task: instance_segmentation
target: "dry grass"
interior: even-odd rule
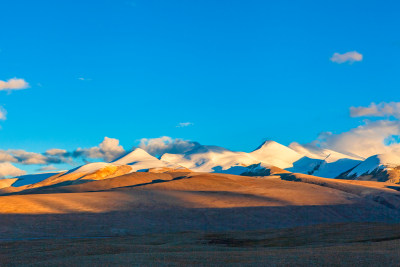
[[[0,262],[2,266],[83,266],[122,266],[133,265],[174,266],[179,265],[220,266],[266,265],[273,266],[308,266],[312,265],[335,266],[370,266],[377,265],[395,266],[399,263],[400,213],[400,193],[396,186],[383,183],[326,179],[307,175],[289,174],[265,177],[248,177],[231,175],[183,172],[159,173],[132,173],[110,178],[126,171],[126,169],[105,169],[83,182],[81,174],[57,175],[35,185],[24,187],[22,191],[4,190],[0,200]]]
[[[0,246],[0,260],[3,266],[106,266],[236,266],[308,266],[312,265],[317,266],[398,266],[400,255],[398,250],[400,243],[399,239],[400,231],[399,225],[371,224],[354,223],[347,224],[320,225],[312,227],[301,227],[286,229],[251,232],[220,232],[216,233],[188,232],[161,234],[153,234],[107,238],[85,239],[55,239],[24,241],[4,242]]]

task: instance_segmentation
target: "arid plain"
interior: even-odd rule
[[[104,169],[88,175],[70,174],[56,175],[36,184],[17,188],[9,187],[2,189],[0,199],[1,237],[0,260],[5,265],[18,265],[37,266],[94,264],[99,265],[223,265],[339,265],[372,264],[378,262],[388,265],[396,265],[400,259],[398,248],[400,244],[400,186],[391,183],[330,179],[285,172],[259,177],[189,172],[141,173],[124,173],[123,167],[117,170]]]

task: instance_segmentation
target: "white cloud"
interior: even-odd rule
[[[341,64],[342,63],[348,62],[352,63],[358,61],[362,61],[363,57],[364,56],[356,51],[350,51],[352,52],[347,52],[343,54],[338,53],[334,53],[332,57],[329,59],[333,62]]]
[[[54,149],[50,149],[45,152],[46,155],[55,156],[65,156],[67,153],[67,151],[63,149],[59,149],[55,148]]]
[[[38,164],[47,164],[49,159],[45,156],[41,154],[33,152],[29,152],[22,150],[8,150],[7,152],[11,154],[14,158],[16,158],[18,163],[27,165]]]
[[[27,165],[36,165],[56,163],[70,163],[70,159],[64,157],[70,155],[68,153],[64,154],[54,154],[52,155],[44,153],[44,154],[26,151],[21,149],[12,149],[8,150],[0,150],[0,162],[10,162]]]
[[[25,89],[29,87],[29,84],[23,79],[13,78],[6,81],[4,81],[0,80],[0,91],[5,90],[11,91],[12,90],[16,90]],[[0,120],[6,120],[6,114],[7,114],[6,110],[1,107],[0,108]]]
[[[350,113],[351,117],[392,117],[392,119],[383,119],[374,121],[364,120],[363,124],[346,132],[336,134],[331,132],[324,132],[320,134],[317,139],[310,143],[303,145],[310,148],[327,148],[346,154],[360,156],[366,158],[377,154],[392,153],[396,153],[400,154],[400,102],[382,102],[378,104],[372,103],[366,107],[350,107]]]
[[[6,117],[7,113],[5,109],[1,107],[0,108],[0,120],[6,120]]]
[[[14,166],[11,163],[7,162],[3,162],[5,163],[0,163],[0,178],[11,177],[19,176],[22,175],[26,174],[26,172]]]
[[[46,165],[48,166],[44,166],[38,169],[38,171],[45,172],[43,171],[48,171],[57,170],[57,168],[55,166],[51,165]]]
[[[382,102],[378,104],[372,103],[366,107],[351,107],[350,109],[350,113],[351,117],[388,117],[392,116],[398,119],[400,119],[400,102],[393,102],[385,103],[387,102]]]
[[[199,145],[198,143],[177,138],[177,140],[167,136],[164,136],[159,138],[149,138],[151,139],[144,138],[140,140],[139,147],[145,150],[149,153],[157,156],[161,155],[165,153],[183,153],[188,151]]]
[[[80,77],[76,79],[79,79],[77,80],[86,81],[90,81],[93,79],[89,78]]]
[[[193,125],[195,125],[191,122],[183,122],[179,123],[176,127],[180,127],[179,128],[183,127],[187,127]]]
[[[27,165],[45,165],[65,163],[70,164],[74,162],[72,158],[80,157],[87,158],[102,159],[106,161],[110,161],[122,155],[126,152],[120,144],[119,146],[119,140],[111,138],[105,137],[103,141],[98,146],[90,148],[79,148],[71,152],[61,149],[56,148],[50,149],[43,153],[30,152],[20,149],[0,150],[0,162],[9,162]]]
[[[126,152],[123,147],[119,144],[119,140],[117,139],[105,137],[103,141],[100,143],[98,147],[95,147],[83,149],[79,148],[75,151],[73,153],[74,156],[84,156],[90,158],[101,158],[105,160],[106,161],[111,161],[121,156]]]
[[[70,164],[74,163],[74,158],[80,158],[86,161],[89,159],[101,159],[108,162],[114,160],[128,152],[119,144],[119,139],[105,137],[103,141],[98,146],[87,148],[79,148],[73,151],[69,151],[62,149],[55,148],[47,150],[43,153],[39,153],[31,152],[19,149],[0,150],[0,163],[3,162],[16,163],[26,165],[46,165],[40,169],[40,171],[46,170],[50,170],[49,165],[54,164],[66,163]],[[140,140],[139,146],[154,155],[160,155],[166,153],[183,153],[194,148],[198,143],[164,136],[164,137],[149,139],[144,138]]]
[[[8,152],[3,150],[0,150],[0,162],[18,162],[18,160]]]
[[[23,79],[13,78],[6,81],[4,81],[0,80],[0,90],[16,90],[25,89],[29,87],[29,84]]]

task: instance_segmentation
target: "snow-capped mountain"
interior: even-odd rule
[[[318,168],[314,170],[311,174],[315,176],[323,177],[328,178],[336,178],[342,174],[342,173],[355,167],[361,163],[363,161],[345,158],[344,158],[333,162],[328,162],[324,161],[320,164]]]
[[[239,175],[264,176],[288,172],[301,173],[328,178],[355,179],[400,182],[400,155],[392,154],[375,155],[366,159],[352,155],[348,155],[331,150],[313,147],[303,146],[294,142],[288,147],[273,141],[267,141],[251,152],[236,152],[217,146],[197,145],[190,151],[180,154],[165,153],[159,160],[142,149],[137,148],[123,156],[109,163],[105,162],[89,163],[62,173],[55,173],[54,177],[47,178],[53,174],[30,175],[19,177],[13,186],[20,186],[37,183],[50,178],[51,183],[76,179],[103,179],[132,172],[148,172],[187,171],[223,173]]]
[[[392,153],[386,153],[372,156],[368,158],[354,168],[343,174],[341,178],[354,179],[366,180],[385,181],[399,182],[400,178],[400,155]]]
[[[152,169],[156,169],[155,171],[159,172],[175,170],[180,170],[184,171],[187,170],[178,165],[160,160],[152,156],[145,151],[139,148],[134,150],[119,158],[110,163],[104,162],[99,162],[89,163],[67,171],[54,173],[43,173],[20,176],[13,186],[22,186],[36,184],[49,184],[49,185],[62,182],[78,182],[84,180],[96,180],[110,178],[120,175],[122,175],[133,172],[139,172],[152,171]]]
[[[299,160],[305,156],[298,153],[292,149],[286,146],[280,144],[274,141],[265,141],[262,145],[249,154],[250,156],[260,162],[262,162],[284,169],[288,168],[293,167],[293,163]]]
[[[243,152],[234,152],[224,148],[216,146],[197,146],[197,147],[183,154],[164,154],[161,158],[162,161],[166,161],[172,163],[185,167],[193,171],[204,172],[223,172],[233,167],[245,167],[254,164],[259,163],[260,161],[252,157],[247,153]]]
[[[145,162],[150,161],[148,162],[155,161],[159,161],[156,157],[152,156],[144,150],[140,148],[137,148],[132,151],[118,158],[111,162],[112,164],[121,165],[130,165],[134,164],[138,162]]]
[[[311,158],[324,160],[325,162],[329,163],[337,161],[341,159],[349,159],[361,161],[365,159],[363,158],[358,156],[345,154],[339,152],[324,148],[305,146],[295,142],[293,142],[288,146],[292,149],[302,155]]]
[[[142,172],[152,168],[170,168],[174,169],[178,168],[182,168],[181,166],[168,162],[158,159],[140,148],[137,148],[132,151],[109,163],[103,162],[88,163],[72,170],[66,173],[92,173],[99,170],[109,166],[117,166],[128,165],[132,172]]]
[[[309,147],[303,146],[297,143],[292,143],[289,147],[305,157],[300,160],[295,162],[293,168],[286,169],[292,172],[304,173],[327,178],[335,178],[347,171],[355,167],[361,163],[364,159],[364,158],[356,156],[344,154],[333,150],[315,147]]]
[[[174,169],[179,168],[183,168],[176,164],[162,160],[156,158],[156,157],[152,156],[141,148],[136,148],[136,149],[112,162],[110,164],[117,165],[129,165],[132,169],[132,171],[146,171],[152,168],[170,168]]]
[[[266,141],[256,149],[250,153],[242,152],[234,152],[221,147],[213,146],[198,146],[194,149],[183,154],[164,154],[161,158],[161,160],[181,165],[194,171],[227,173],[239,175],[245,173],[249,175],[254,172],[254,175],[260,175],[260,173],[269,173],[272,167],[283,169],[291,172],[295,172],[331,178],[336,178],[336,177],[361,163],[362,158],[347,155],[327,149],[313,150],[294,143],[289,147],[285,146],[274,141]]]

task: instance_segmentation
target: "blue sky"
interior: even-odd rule
[[[288,145],[293,141],[303,143],[312,142],[323,130],[338,133],[347,131],[361,124],[364,118],[350,118],[348,109],[353,106],[367,106],[371,103],[398,101],[400,84],[400,20],[398,16],[399,1],[142,1],[117,0],[87,1],[29,1],[15,0],[2,2],[0,49],[0,82],[15,78],[23,79],[31,86],[25,90],[0,91],[0,106],[7,111],[7,119],[0,122],[0,149],[21,149],[40,153],[52,148],[73,149],[98,145],[105,136],[117,138],[126,149],[137,144],[139,139],[167,136],[223,146],[233,150],[250,151],[266,138]],[[355,50],[363,56],[362,61],[337,63],[330,60],[334,53],[341,54]],[[180,123],[193,123],[185,127],[175,127]]]

